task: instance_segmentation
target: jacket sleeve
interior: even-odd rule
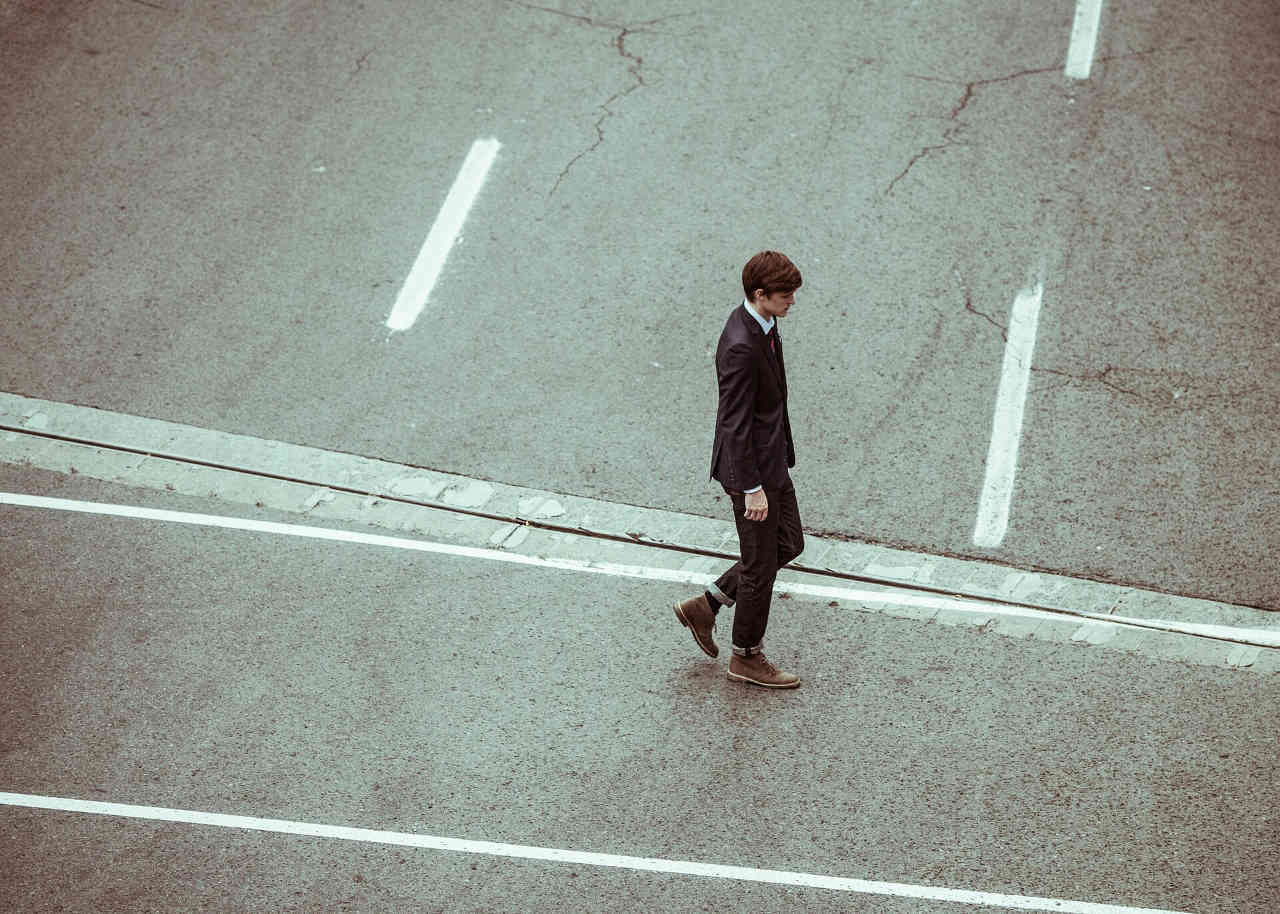
[[[754,452],[751,438],[756,390],[756,376],[753,353],[750,345],[738,343],[727,348],[718,366],[719,406],[720,419],[725,437],[723,445],[728,457],[731,477],[743,491],[761,485],[761,478]]]

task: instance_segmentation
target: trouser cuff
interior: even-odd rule
[[[710,594],[724,606],[731,607],[734,605],[735,601],[722,592],[713,581],[707,589]]]
[[[753,647],[743,648],[735,644],[732,648],[734,654],[743,657],[749,657],[761,654],[763,650],[763,643],[761,642]]]

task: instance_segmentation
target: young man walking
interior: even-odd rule
[[[740,560],[719,577],[707,592],[674,605],[675,613],[703,651],[714,658],[719,652],[712,635],[718,609],[735,604],[729,679],[770,688],[795,688],[800,678],[777,668],[762,653],[776,571],[801,554],[804,544],[796,497],[788,470],[796,463],[787,409],[787,391],[782,346],[776,322],[787,314],[803,278],[788,256],[767,250],[750,259],[742,271],[745,299],[728,317],[715,354],[719,396],[710,478],[719,481],[732,500],[740,547]]]

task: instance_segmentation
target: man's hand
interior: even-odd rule
[[[759,521],[766,519],[768,512],[768,504],[764,489],[745,494],[745,516],[748,520]]]

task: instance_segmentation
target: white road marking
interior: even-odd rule
[[[973,538],[974,545],[993,549],[1001,544],[1007,530],[1020,439],[1043,286],[1038,284],[1033,288],[1019,293],[1013,305],[996,404],[985,475]]]
[[[1189,914],[1185,912],[1030,896],[1010,895],[963,889],[875,881],[790,871],[657,858],[649,858],[434,836],[354,827],[67,798],[0,792],[0,805],[71,812],[323,838],[559,863],[726,879],[974,905],[982,905],[1021,910],[1063,912],[1067,914]]]
[[[401,290],[386,324],[392,330],[406,330],[412,326],[421,313],[493,162],[501,146],[499,141],[491,138],[478,140],[474,142],[417,257]]]
[[[80,501],[0,491],[0,505],[44,509],[176,523],[386,547],[480,559],[545,568],[702,586],[713,583],[716,575],[687,570],[521,554],[508,551],[312,526],[112,504]],[[1084,619],[1108,626],[1125,626],[1201,636],[1261,647],[1280,648],[1280,631],[1150,619],[1084,612],[1069,615],[1030,608],[981,601],[898,592],[866,590],[812,584],[784,577],[775,582],[774,590],[853,603],[877,604],[965,612],[986,616],[1001,615],[1049,620]]]
[[[1076,9],[1064,75],[1071,78],[1085,79],[1089,77],[1093,61],[1102,5],[1102,0],[1077,0]]]

